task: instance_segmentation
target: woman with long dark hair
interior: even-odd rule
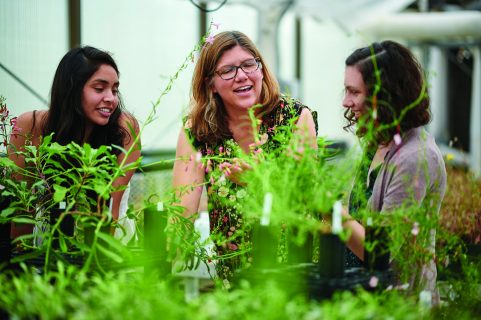
[[[53,133],[52,141],[64,145],[74,142],[80,145],[87,143],[96,148],[102,146],[118,146],[128,151],[134,142],[139,131],[138,123],[132,115],[125,111],[119,93],[119,73],[117,65],[109,53],[89,46],[71,49],[62,59],[57,68],[52,85],[49,109],[26,112],[18,117],[16,125],[20,130],[21,134],[12,135],[10,152],[9,156],[19,167],[25,167],[25,162],[21,154],[15,151],[24,151],[26,145],[38,146],[42,138]],[[111,211],[114,219],[126,218],[118,215],[125,215],[125,208],[120,209],[122,198],[128,197],[128,190],[121,190],[111,194]],[[114,187],[127,186],[133,174],[132,170],[118,178],[114,182]],[[124,163],[131,163],[140,157],[140,139],[137,144]],[[31,226],[13,226],[11,235],[15,237],[20,234],[31,231]],[[117,148],[113,147],[112,151],[117,157],[119,164],[123,161],[126,155]]]

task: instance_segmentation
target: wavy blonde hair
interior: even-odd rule
[[[217,64],[220,59],[225,52],[237,46],[241,47],[249,52],[260,61],[262,68],[263,76],[262,89],[259,104],[262,105],[255,114],[268,114],[275,108],[279,101],[280,97],[280,91],[278,82],[267,66],[259,51],[251,40],[244,33],[237,31],[227,31],[217,34],[212,43],[206,43],[202,49],[194,71],[191,90],[191,110],[188,117],[190,124],[190,129],[193,136],[198,142],[215,145],[221,141],[232,136],[228,126],[228,116],[221,98],[218,94],[214,94],[211,87]]]

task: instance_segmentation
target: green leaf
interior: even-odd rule
[[[123,147],[116,145],[112,145],[113,148],[120,150],[123,154],[127,154],[127,149],[126,151]]]
[[[19,256],[13,257],[11,262],[14,263],[21,262],[27,260],[33,259],[38,257],[44,253],[40,250],[35,250]],[[18,237],[17,239],[19,239]]]
[[[8,158],[4,157],[0,157],[0,163],[2,167],[16,167],[16,165],[13,161]]]
[[[37,147],[35,146],[25,146],[25,148],[24,146],[25,150],[33,155],[35,155],[37,151]]]
[[[65,241],[65,237],[64,236],[60,234],[58,239],[59,241],[60,248],[62,252],[68,252],[68,248]]]
[[[53,186],[55,190],[54,197],[54,201],[57,203],[65,199],[66,194],[68,190],[68,189],[56,184],[56,185]]]
[[[42,139],[42,144],[46,145],[50,144],[50,143],[52,139],[53,133],[47,136],[43,136]]]
[[[92,152],[92,147],[87,143],[86,142],[83,146],[84,151],[85,155],[85,156],[87,159],[91,157],[90,156]]]
[[[118,263],[122,263],[123,262],[123,258],[119,255],[107,249],[100,245],[96,245],[98,246],[96,248],[103,254],[112,260]]]
[[[110,196],[109,191],[109,187],[108,189],[107,185],[101,183],[97,183],[93,182],[95,183],[93,187],[96,193],[103,197],[105,199],[106,199]]]
[[[121,251],[126,248],[116,239],[111,235],[106,233],[100,232],[97,235],[99,239],[103,240],[104,241],[113,249],[117,251]]]
[[[31,224],[35,224],[35,220],[31,218],[23,217],[16,217],[12,219],[12,221],[18,223]]]
[[[14,208],[7,208],[1,211],[1,216],[3,217],[7,217],[13,214],[14,212],[15,214],[16,209]]]

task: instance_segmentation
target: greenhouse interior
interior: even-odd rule
[[[0,0],[0,319],[233,319],[481,319],[481,0],[141,0]]]

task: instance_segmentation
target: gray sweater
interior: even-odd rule
[[[410,130],[403,135],[402,139],[402,143],[398,145],[391,143],[390,147],[385,156],[384,160],[373,187],[373,193],[369,200],[368,204],[371,210],[381,212],[386,212],[398,208],[403,205],[414,205],[418,204],[423,206],[427,205],[431,207],[435,213],[439,212],[441,204],[446,188],[446,171],[444,161],[442,155],[433,138],[428,132],[421,127]],[[435,203],[429,204],[424,201],[433,199],[439,199]]]
[[[428,214],[438,215],[446,189],[446,171],[443,157],[432,136],[422,126],[410,130],[403,135],[402,142],[398,145],[392,142],[389,147],[374,184],[372,194],[368,202],[368,206],[371,210],[385,214],[389,211],[403,207],[411,207],[416,206],[422,208]],[[435,262],[432,260],[417,269],[413,266],[413,273],[409,282],[410,286],[416,286],[420,289],[430,291],[433,298],[433,303],[437,302],[436,278],[437,272]],[[429,238],[426,248],[434,254],[436,233],[434,229],[430,229]]]

